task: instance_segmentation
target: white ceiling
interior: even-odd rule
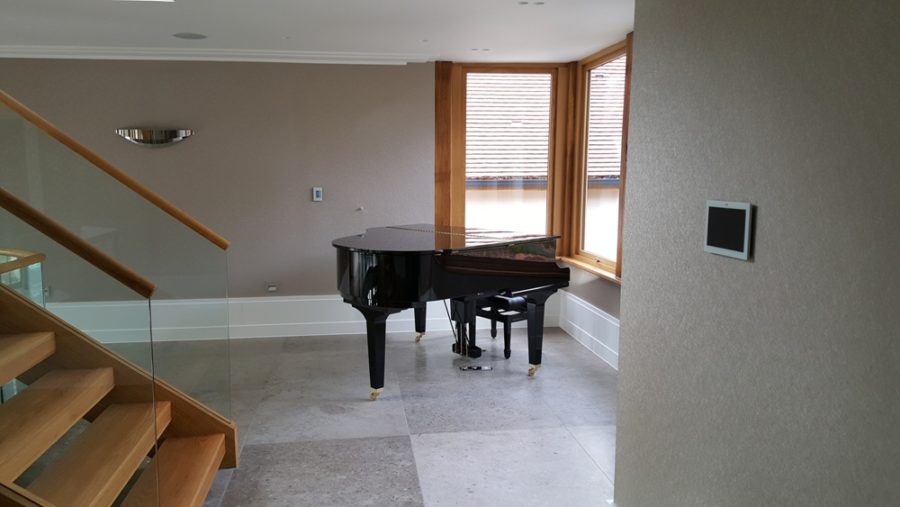
[[[172,3],[101,0],[0,0],[0,57],[143,59],[397,64],[438,60],[470,62],[551,62],[576,60],[622,39],[633,27],[634,0],[545,0],[542,6],[531,0],[525,6],[515,0],[178,0]],[[191,41],[171,37],[180,31],[206,34],[208,39]]]

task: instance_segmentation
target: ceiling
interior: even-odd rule
[[[108,0],[1,0],[0,5],[0,57],[247,61],[394,64],[440,60],[467,62],[555,62],[576,60],[622,39],[633,27],[634,0],[542,0],[530,0],[524,4],[519,0],[178,0],[173,3]],[[185,32],[205,34],[204,40],[182,40],[172,35]]]

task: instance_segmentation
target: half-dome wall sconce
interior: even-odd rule
[[[171,129],[149,128],[125,128],[121,129],[116,129],[115,133],[121,137],[135,144],[153,147],[159,147],[174,144],[183,140],[193,135],[194,131],[190,129]]]

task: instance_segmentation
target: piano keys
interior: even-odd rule
[[[525,298],[528,316],[529,374],[534,374],[541,363],[544,302],[558,289],[568,285],[569,270],[556,264],[556,237],[505,232],[415,224],[367,229],[365,233],[333,240],[337,255],[337,283],[343,300],[361,312],[366,320],[369,367],[372,400],[376,400],[384,386],[385,329],[388,316],[409,308],[415,309],[416,342],[425,332],[425,305],[429,301],[450,299],[456,339],[453,351],[477,358],[482,350],[475,345],[476,305],[495,295],[512,294]]]

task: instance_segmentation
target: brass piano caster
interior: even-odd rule
[[[424,335],[424,333],[417,333],[415,339],[415,343],[419,343]]]
[[[373,388],[370,394],[370,400],[373,401],[377,400],[378,396],[379,396],[383,389],[384,388],[379,388],[377,389]]]
[[[536,364],[531,364],[530,366],[529,364],[528,375],[529,377],[533,377],[538,372],[536,371],[540,368],[540,364],[534,365]]]

